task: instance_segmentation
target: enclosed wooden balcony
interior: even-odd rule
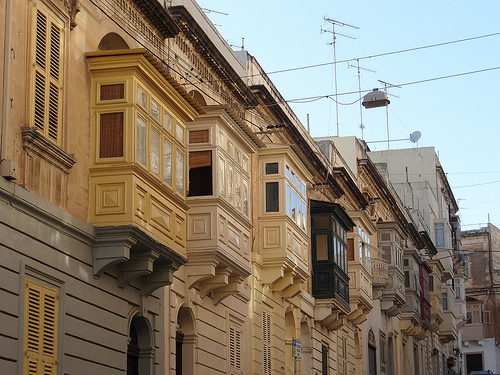
[[[447,288],[443,288],[442,301],[443,299],[443,321],[439,328],[439,338],[442,343],[447,343],[454,340],[458,339],[458,329],[457,324],[458,322],[456,314],[455,294],[450,287],[445,287]]]
[[[306,183],[313,178],[308,171],[289,146],[275,145],[269,145],[259,151],[259,170],[258,179],[260,183],[259,216],[257,227],[259,250],[254,256],[254,261],[261,270],[259,274],[261,281],[269,286],[272,291],[280,293],[283,298],[291,298],[301,293],[301,285],[310,277],[308,265],[310,239],[307,233],[307,229],[309,225],[309,215]]]
[[[91,77],[91,106],[89,178],[89,223],[96,227],[97,244],[94,254],[94,274],[98,276],[116,266],[119,274],[118,279],[120,286],[147,279],[154,284],[157,276],[158,285],[171,283],[173,269],[186,262],[186,223],[187,161],[185,133],[186,123],[190,122],[201,112],[201,108],[172,78],[156,58],[143,49],[90,52],[86,55]],[[152,289],[143,283],[142,288]]]
[[[227,107],[220,106],[207,109],[207,113],[198,117],[194,122],[188,124],[189,162],[189,189],[187,202],[190,207],[188,211],[186,248],[188,260],[186,267],[188,288],[197,288],[202,298],[210,294],[215,304],[231,295],[237,295],[242,298],[246,298],[242,281],[251,274],[251,249],[250,232],[252,228],[250,217],[250,162],[251,154],[257,151],[261,144],[248,127]]]

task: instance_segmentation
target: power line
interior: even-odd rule
[[[496,67],[488,68],[477,70],[459,73],[450,75],[437,77],[415,81],[404,83],[399,84],[395,84],[387,88],[393,87],[400,86],[406,86],[418,84],[431,82],[433,81],[452,78],[491,71],[500,69],[500,65]],[[348,92],[340,93],[300,98],[290,100],[286,100],[286,102],[291,103],[297,103],[301,104],[300,101],[313,101],[321,99],[333,97],[346,95],[359,94],[359,91],[352,91]],[[373,90],[362,90],[361,93],[367,93]]]
[[[466,188],[480,186],[492,184],[496,183],[500,183],[500,180],[496,180],[498,181],[492,181],[484,183],[473,184],[471,185],[457,186],[453,187],[454,189],[459,188]]]
[[[488,34],[462,39],[423,46],[410,48],[401,50],[383,53],[356,58],[352,58],[350,59],[333,62],[329,62],[310,65],[299,67],[284,69],[268,72],[267,71],[267,75],[288,72],[307,69],[342,63],[350,62],[354,61],[381,57],[409,52],[426,49],[442,46],[474,40],[496,36],[500,36],[500,32]],[[253,74],[246,77],[251,77],[261,75],[259,74]]]

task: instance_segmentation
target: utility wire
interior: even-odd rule
[[[496,33],[493,33],[462,39],[423,46],[411,48],[395,51],[366,56],[358,58],[354,58],[332,62],[322,63],[299,67],[285,69],[268,72],[267,71],[267,75],[287,72],[307,69],[342,63],[350,62],[360,60],[375,58],[397,54],[432,48],[442,46],[458,43],[480,39],[489,37],[498,36],[500,35],[500,31]],[[259,74],[253,74],[246,77],[251,77],[261,75]]]
[[[500,65],[496,67],[488,68],[473,71],[465,72],[444,76],[437,77],[415,81],[405,83],[388,85],[387,88],[413,85],[418,84],[430,82],[438,80],[453,78],[474,74],[486,72],[500,69]],[[286,102],[291,103],[297,103],[301,104],[301,102],[315,101],[321,99],[333,97],[347,95],[358,94],[361,92],[359,91],[353,91],[341,93],[324,95],[316,96],[301,98],[297,98],[290,100],[286,100]],[[362,90],[361,93],[370,92],[373,90]]]

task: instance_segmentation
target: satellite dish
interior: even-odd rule
[[[412,133],[411,132],[409,139],[411,142],[416,143],[421,137],[421,133],[420,131],[416,131]]]

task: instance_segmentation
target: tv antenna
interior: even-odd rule
[[[231,47],[240,48],[242,50],[244,50],[244,39],[246,38],[242,37],[241,40],[242,40],[241,42],[241,46],[240,46],[229,44]]]
[[[390,144],[389,125],[388,112],[388,108],[386,105],[386,118],[387,138],[387,142],[388,150],[390,150]],[[388,87],[390,88],[394,87],[401,88],[401,86],[396,85],[380,80],[378,80],[380,83],[384,85],[384,91],[387,96],[387,91]]]
[[[337,71],[336,64],[337,66],[336,57],[336,43],[337,35],[340,36],[352,39],[356,39],[355,37],[344,34],[338,33],[335,30],[335,26],[349,27],[355,29],[359,29],[359,27],[342,22],[329,18],[324,17],[324,21],[330,23],[332,26],[332,30],[324,30],[321,26],[321,33],[328,32],[332,34],[333,36],[332,42],[328,45],[333,45],[334,65],[334,80],[335,94],[336,116],[336,124],[337,136],[339,136],[339,125],[338,104],[338,98],[337,75]]]
[[[360,111],[360,123],[361,135],[361,139],[364,140],[364,129],[362,113],[362,102],[360,76],[361,78],[361,72],[359,71],[363,70],[369,72],[376,73],[376,71],[366,68],[360,67],[359,63],[359,59],[356,59],[357,63],[357,65],[353,65],[348,62],[348,68],[357,68],[358,82],[359,101]]]

